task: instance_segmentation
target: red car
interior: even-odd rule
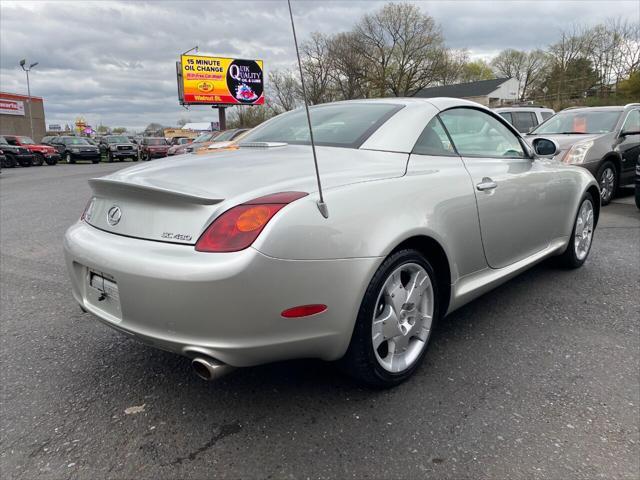
[[[170,146],[166,139],[162,137],[144,137],[139,144],[139,156],[140,160],[150,160],[154,158],[159,158],[166,157]]]
[[[54,165],[58,163],[60,156],[55,148],[49,145],[37,144],[30,138],[26,136],[3,135],[4,139],[11,145],[28,149],[30,153],[34,154],[33,161],[33,166],[41,166],[45,162],[49,165]]]

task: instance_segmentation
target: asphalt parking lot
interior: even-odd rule
[[[3,170],[0,177],[1,302],[0,359],[1,406],[0,473],[3,479],[64,478],[340,478],[551,479],[640,478],[640,217],[629,191],[603,210],[590,258],[582,269],[567,272],[545,262],[452,315],[438,326],[424,363],[412,380],[391,391],[363,390],[320,361],[295,361],[242,370],[216,383],[206,383],[192,374],[188,359],[149,348],[108,329],[79,310],[70,293],[62,253],[62,234],[79,216],[90,194],[86,179],[117,170],[129,164],[82,164]]]

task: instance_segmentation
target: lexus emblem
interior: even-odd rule
[[[118,224],[121,218],[122,214],[120,207],[113,205],[109,210],[107,214],[107,218],[108,222],[111,226],[114,226]]]

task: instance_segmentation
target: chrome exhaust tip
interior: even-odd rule
[[[202,357],[198,357],[192,360],[192,367],[196,375],[207,381],[214,381],[226,375],[235,369],[235,368],[211,358]]]

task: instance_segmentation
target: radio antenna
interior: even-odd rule
[[[325,219],[329,216],[328,208],[324,201],[319,171],[311,120],[305,85],[303,72],[298,45],[295,27],[291,5],[291,1],[287,0],[290,16],[294,42],[296,51],[297,60],[299,68],[302,92],[306,113],[309,131],[316,176],[319,195],[319,200],[317,203],[318,209]]]

